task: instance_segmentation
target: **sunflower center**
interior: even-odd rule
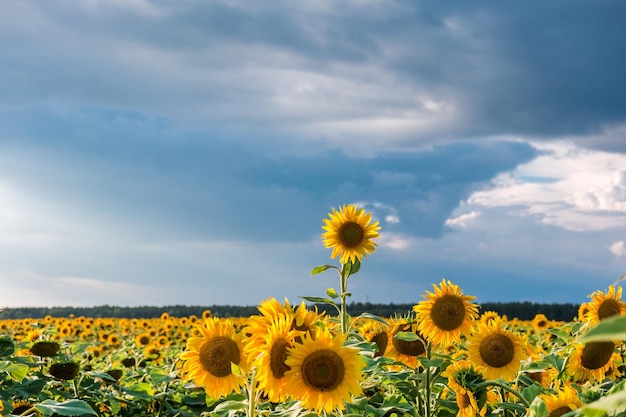
[[[341,243],[344,247],[351,248],[357,247],[362,242],[365,235],[365,231],[361,225],[355,222],[350,222],[350,221],[341,225],[339,229],[339,239]]]
[[[605,299],[601,304],[598,309],[598,316],[600,320],[604,319],[611,316],[619,315],[621,311],[620,307],[621,307],[618,301],[613,299]]]
[[[372,337],[371,340],[373,342],[377,345],[379,351],[375,352],[374,357],[383,356],[385,352],[388,345],[388,336],[386,332],[379,332]]]
[[[216,336],[205,342],[202,346],[199,353],[199,360],[205,370],[216,377],[225,377],[231,374],[231,362],[237,364],[240,362],[240,351],[235,341],[225,336]]]
[[[542,320],[537,322],[537,326],[538,328],[542,328],[546,326],[547,324],[547,322]]]
[[[392,338],[392,343],[397,352],[409,356],[418,356],[424,354],[426,350],[424,344],[421,340],[411,341],[400,340],[399,338]],[[405,324],[400,326],[399,326],[395,333],[411,331],[411,324]]]
[[[289,347],[289,343],[284,339],[280,339],[275,341],[271,349],[270,354],[270,368],[275,379],[280,379],[284,376],[285,372],[292,369],[284,363],[287,358],[287,347]]]
[[[334,389],[342,383],[345,373],[345,367],[342,358],[335,352],[329,349],[322,349],[313,352],[306,357],[301,365],[303,381],[310,387],[319,391],[329,391]]]
[[[592,370],[601,368],[607,364],[613,353],[615,348],[615,344],[609,341],[607,342],[590,342],[585,345],[582,352],[580,361],[582,366],[587,369]]]
[[[467,392],[462,393],[464,394],[458,393],[457,394],[457,406],[458,404],[460,410],[463,410],[471,406],[471,401],[470,397]]]
[[[548,417],[559,417],[573,410],[570,407],[566,406],[562,406],[556,409],[551,412],[550,413]]]
[[[434,303],[432,307],[430,316],[434,324],[440,329],[446,331],[455,330],[461,326],[465,318],[465,306],[462,299],[454,295],[447,294],[437,299]]]
[[[542,384],[544,372],[538,371],[534,371],[536,372],[527,372],[526,375],[531,379],[536,382],[540,384]]]
[[[480,344],[479,352],[482,359],[485,363],[491,367],[498,368],[508,365],[513,360],[515,351],[513,341],[504,334],[495,333],[486,336]]]

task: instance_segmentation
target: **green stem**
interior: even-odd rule
[[[431,391],[431,367],[427,365],[426,370],[426,399],[425,403],[426,409],[426,417],[430,417],[431,415],[430,403]],[[431,348],[430,343],[426,342],[426,348],[427,358],[430,363],[431,357]]]
[[[254,368],[251,373],[250,383],[248,393],[248,404],[247,417],[255,417],[256,411],[256,404],[255,381],[255,375],[256,371]]]
[[[346,335],[348,331],[347,314],[346,300],[347,294],[347,280],[348,278],[345,272],[345,267],[346,266],[342,265],[340,276],[340,296],[341,300],[340,313],[340,318],[341,328],[342,334]]]
[[[168,397],[168,391],[171,381],[172,380],[168,380],[165,385],[164,389],[163,390],[163,396],[159,404],[159,408],[156,417],[160,417],[165,404]],[[175,371],[178,362],[178,358],[177,360],[173,361],[172,365],[170,369],[170,374]]]
[[[477,390],[481,388],[485,388],[489,386],[496,386],[501,388],[515,395],[527,409],[530,407],[530,403],[517,391],[508,386],[497,381],[485,381],[485,382],[478,384],[474,387]]]

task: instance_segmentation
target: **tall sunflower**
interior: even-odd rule
[[[355,348],[344,347],[345,335],[340,334],[333,336],[328,329],[317,331],[315,338],[306,335],[301,343],[296,343],[287,350],[287,358],[284,364],[290,369],[285,372],[286,383],[285,388],[290,397],[300,400],[304,407],[319,412],[330,412],[337,409],[345,409],[345,402],[350,401],[352,397],[362,394],[360,383],[362,376],[361,370],[364,365],[363,359]]]
[[[502,378],[508,381],[512,381],[515,377],[520,369],[521,363],[526,357],[525,348],[525,343],[519,336],[504,329],[500,320],[496,320],[486,323],[478,323],[472,334],[468,339],[468,351],[469,359],[478,365],[484,367],[484,374],[487,379],[495,379]]]
[[[270,402],[281,402],[285,401],[287,397],[285,389],[285,385],[286,381],[285,374],[290,369],[285,362],[288,356],[288,349],[294,346],[296,337],[300,337],[304,332],[292,329],[292,318],[285,315],[276,318],[273,322],[266,330],[266,334],[261,345],[256,346],[254,365],[256,365],[257,373],[257,380],[259,384],[259,389],[263,391]]]
[[[448,280],[443,279],[439,287],[433,284],[434,292],[427,291],[422,297],[427,298],[413,307],[418,320],[418,330],[431,342],[445,347],[460,342],[462,333],[469,333],[472,326],[472,321],[478,319],[478,306],[470,302],[476,297],[463,294],[458,286],[453,284]]]
[[[185,351],[179,355],[184,362],[183,371],[185,378],[190,379],[196,384],[205,388],[206,393],[210,396],[217,398],[228,394],[242,386],[245,381],[240,375],[233,374],[230,364],[234,364],[246,372],[248,368],[243,349],[243,345],[240,334],[238,334],[232,321],[228,319],[209,318],[204,321],[204,325],[197,325],[202,337],[191,337],[187,342]]]
[[[575,410],[583,406],[582,401],[578,398],[576,390],[572,387],[567,385],[560,389],[556,390],[555,394],[542,394],[539,396],[546,406],[548,411],[548,417],[559,417],[573,410]]]
[[[607,371],[614,365],[612,360],[615,349],[615,343],[608,341],[600,341],[596,342],[590,342],[583,344],[579,343],[574,345],[574,350],[570,355],[567,364],[567,370],[576,382],[592,381],[602,381],[605,377]]]
[[[607,292],[597,291],[593,292],[590,296],[591,300],[588,305],[589,309],[585,315],[585,319],[589,322],[589,326],[593,326],[597,324],[602,320],[611,316],[624,314],[626,311],[626,304],[622,300],[622,286],[616,287],[611,284],[608,288]]]
[[[476,391],[476,385],[485,381],[482,368],[477,366],[469,360],[460,360],[449,365],[441,375],[448,378],[448,387],[455,392],[457,405],[459,409],[457,417],[474,417],[478,414],[484,416],[486,412],[487,392],[486,388],[481,388]]]
[[[371,239],[379,238],[379,233],[380,227],[378,222],[372,222],[372,218],[371,213],[367,212],[353,204],[340,207],[339,210],[333,209],[332,213],[329,213],[329,218],[323,220],[324,225],[322,227],[325,231],[322,235],[322,239],[323,243],[326,248],[332,248],[331,258],[340,257],[340,262],[345,265],[349,261],[354,263],[373,252],[378,244]]]

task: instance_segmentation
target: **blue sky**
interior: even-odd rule
[[[184,305],[255,305],[269,297],[300,302],[300,296],[320,296],[339,283],[334,272],[310,277],[312,267],[335,262],[320,241],[322,221],[333,208],[355,202],[372,213],[382,226],[379,246],[349,283],[353,301],[380,303],[414,303],[446,277],[479,301],[584,302],[592,291],[604,290],[626,272],[626,52],[626,6],[622,1],[460,2],[369,0],[325,1],[165,0],[3,0],[0,9],[0,306]]]

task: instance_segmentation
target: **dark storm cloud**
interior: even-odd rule
[[[417,129],[401,137],[404,144],[497,135],[523,135],[546,139],[570,135],[587,135],[626,122],[626,78],[625,38],[626,5],[620,1],[593,3],[578,0],[543,3],[484,3],[399,2],[306,4],[297,2],[144,2],[92,2],[81,6],[65,1],[38,3],[8,1],[4,6],[1,31],[4,59],[0,63],[1,85],[6,107],[35,102],[46,105],[61,99],[75,105],[127,108],[176,122],[186,120],[204,128],[262,127],[276,136],[286,128],[307,131],[303,127],[384,117],[427,120],[433,115],[424,109],[423,99],[451,105],[457,112],[431,129]],[[607,147],[606,141],[581,141],[587,146]],[[387,147],[395,142],[390,131]]]
[[[25,150],[17,160],[31,161],[4,167],[0,173],[6,178],[14,178],[25,189],[38,189],[39,195],[119,216],[139,228],[149,228],[152,234],[165,233],[175,230],[185,239],[230,238],[256,240],[306,240],[319,231],[321,221],[330,208],[352,202],[379,202],[391,207],[400,219],[400,224],[390,224],[385,228],[416,236],[438,237],[443,233],[445,221],[456,207],[474,191],[483,186],[497,173],[509,170],[535,156],[534,148],[522,142],[489,141],[448,144],[417,152],[381,153],[371,157],[354,157],[337,150],[305,156],[266,155],[216,134],[203,133],[209,140],[199,140],[198,133],[181,131],[164,120],[153,120],[135,112],[102,112],[87,108],[71,113],[71,124],[61,115],[34,110],[26,120],[37,120],[36,124],[23,123],[22,134],[30,138],[31,151]],[[4,137],[17,136],[6,122],[0,130]],[[16,139],[11,146],[19,150],[23,143]]]

